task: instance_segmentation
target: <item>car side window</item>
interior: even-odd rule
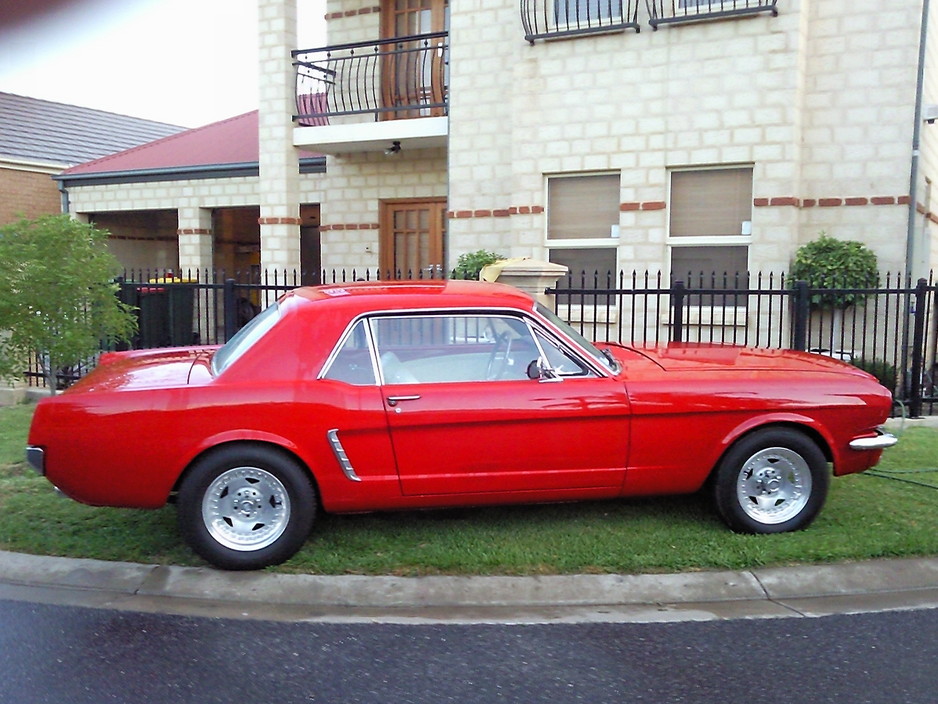
[[[472,382],[527,379],[527,366],[540,355],[528,325],[519,318],[511,316],[470,315],[461,316],[421,315],[385,317],[372,319],[372,330],[384,384]]]
[[[359,321],[345,337],[340,347],[332,359],[323,378],[355,385],[376,385],[376,377],[370,349],[368,342],[365,321]]]

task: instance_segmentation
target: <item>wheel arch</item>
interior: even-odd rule
[[[706,483],[710,483],[727,454],[741,441],[758,432],[775,429],[785,429],[803,433],[807,437],[815,444],[822,453],[828,463],[834,462],[834,455],[830,438],[807,418],[778,418],[737,428],[735,432],[728,435],[724,440],[722,450],[710,469]]]
[[[296,463],[305,473],[313,485],[318,506],[321,510],[321,495],[317,479],[312,469],[293,447],[284,444],[271,439],[243,438],[232,438],[212,444],[204,448],[189,461],[180,473],[173,485],[171,492],[171,498],[175,497],[181,485],[197,464],[214,454],[235,447],[245,447],[262,448],[271,450],[288,460]]]

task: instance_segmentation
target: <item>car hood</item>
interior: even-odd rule
[[[652,362],[666,371],[717,370],[773,370],[782,372],[807,371],[848,373],[866,377],[870,375],[858,368],[827,356],[782,349],[751,348],[729,345],[694,343],[670,343],[665,346],[633,346],[624,348]]]
[[[194,347],[118,352],[111,352],[103,354],[94,370],[67,389],[64,393],[78,393],[107,390],[112,391],[184,386],[211,377],[207,370],[215,347]]]

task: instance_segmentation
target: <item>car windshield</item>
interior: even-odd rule
[[[606,355],[566,322],[559,317],[551,310],[542,304],[538,303],[536,307],[538,313],[551,322],[554,326],[558,328],[570,338],[578,344],[606,369],[614,372],[618,371],[618,365],[610,355]]]
[[[215,375],[220,374],[239,358],[262,337],[268,332],[279,319],[279,305],[274,303],[249,322],[242,328],[223,346],[216,352],[212,360],[212,370]]]

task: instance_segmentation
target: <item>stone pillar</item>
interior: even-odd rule
[[[554,286],[559,278],[566,275],[569,267],[554,263],[531,259],[523,258],[504,260],[497,262],[482,269],[480,276],[482,280],[499,282],[514,286],[530,294],[543,304],[553,309],[553,297],[544,293],[546,289]]]
[[[207,272],[210,277],[213,266],[214,236],[212,228],[212,211],[208,209],[193,207],[178,208],[178,217],[177,232],[178,240],[180,276],[187,278],[203,278]]]
[[[259,171],[261,266],[271,273],[300,270],[300,235],[298,154],[293,145],[293,115],[295,111],[294,74],[290,52],[296,47],[297,27],[296,0],[258,0],[259,44]]]

